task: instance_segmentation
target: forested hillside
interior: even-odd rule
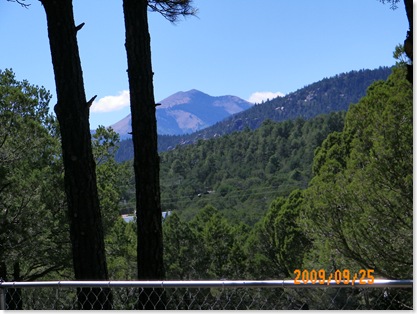
[[[306,120],[300,118],[281,122],[265,121],[256,131],[246,128],[242,131],[180,147],[161,154],[162,208],[173,212],[163,223],[166,279],[276,279],[293,278],[295,269],[349,270],[351,274],[363,269],[376,278],[411,279],[413,275],[413,94],[411,85],[406,79],[406,67],[398,65],[388,79],[372,84],[363,98],[344,112],[330,113]],[[67,216],[63,185],[63,168],[55,119],[48,114],[49,93],[26,82],[17,82],[12,71],[0,72],[1,122],[8,128],[2,128],[0,134],[0,240],[0,276],[8,280],[25,280],[73,278]],[[133,207],[134,184],[131,162],[117,163],[114,158],[118,135],[102,126],[93,137],[93,146],[97,167],[97,176],[110,280],[135,280],[136,250],[136,223],[124,223],[119,214]],[[402,291],[393,302],[391,292],[387,289],[384,295],[370,290],[367,296],[375,308],[407,309],[412,303],[412,292]],[[337,306],[340,295],[331,297],[335,304],[325,304],[308,299],[312,308]],[[360,298],[353,294],[343,304],[356,309]],[[293,300],[303,300],[309,291],[302,290]]]
[[[344,113],[335,113],[327,115],[322,115],[310,120],[297,119],[278,123],[267,120],[259,129],[252,131],[248,128],[241,132],[236,132],[222,137],[204,141],[200,140],[197,144],[184,146],[169,152],[161,154],[161,200],[163,209],[178,211],[181,216],[191,218],[202,208],[208,204],[212,204],[227,217],[235,221],[240,221],[252,225],[261,217],[271,201],[278,196],[287,196],[294,188],[306,188],[311,176],[311,166],[315,150],[330,133],[342,130]]]
[[[158,147],[159,151],[164,151],[172,149],[178,145],[194,143],[201,139],[207,139],[242,130],[248,127],[253,130],[261,126],[263,122],[267,119],[278,122],[298,118],[308,119],[321,114],[340,111],[346,111],[351,103],[355,103],[364,96],[369,85],[378,80],[385,80],[391,72],[391,68],[385,67],[381,67],[374,70],[351,71],[347,73],[343,73],[330,78],[326,78],[320,81],[304,87],[283,97],[279,97],[254,106],[206,129],[187,135],[178,136],[162,135],[158,136]],[[120,148],[115,156],[118,161],[124,161],[132,159],[133,155],[133,150],[131,140],[124,140],[119,144]]]
[[[313,168],[313,176],[306,189],[295,189],[289,196],[276,198],[254,228],[229,218],[225,210],[208,205],[202,209],[189,221],[174,214],[164,224],[167,276],[173,279],[227,278],[262,279],[294,277],[294,269],[321,269],[328,273],[337,269],[349,271],[349,277],[361,269],[365,270],[367,278],[413,278],[413,181],[412,86],[406,79],[406,67],[398,67],[387,81],[373,84],[364,98],[349,109],[343,131],[330,133],[315,154]],[[367,297],[370,303],[375,302],[374,308],[409,309],[412,304],[412,291],[404,291],[392,302],[393,295],[387,289],[383,298],[375,291],[370,290]],[[268,129],[278,131],[284,124],[277,124],[275,129],[269,122],[251,135],[249,130],[241,133],[252,139]],[[359,306],[357,295],[352,294],[346,307],[355,308]],[[251,191],[225,190],[229,193],[239,191],[237,199],[245,199]],[[333,306],[340,302],[346,302],[346,295],[332,296]],[[328,308],[326,304],[310,300],[310,306]],[[309,293],[303,290],[294,299],[301,300]],[[258,187],[268,180],[262,177],[257,182]],[[200,143],[199,153],[205,152]],[[199,160],[196,155],[190,160]],[[235,146],[228,140],[227,145]],[[251,175],[242,174],[243,178]]]
[[[113,8],[108,0],[98,14],[93,1],[55,0],[5,0],[4,29],[0,61],[0,310],[151,310],[240,309],[253,310],[414,310],[413,129],[413,6],[411,0],[370,0],[358,9],[352,1],[313,1],[307,3],[270,1],[223,1],[220,7],[213,7],[214,1],[172,0],[123,0]],[[210,97],[195,88],[217,95],[232,94],[249,97],[247,101],[233,96]],[[169,26],[189,17],[199,17],[176,29]],[[159,96],[175,93],[161,101]]]
[[[385,67],[381,67],[374,70],[369,70],[351,71],[347,73],[342,73],[329,78],[325,78],[302,88],[283,97],[279,97],[253,107],[247,110],[237,114],[226,120],[217,124],[206,133],[202,132],[203,137],[210,137],[210,134],[223,134],[242,129],[246,127],[254,129],[260,126],[265,119],[270,119],[277,122],[299,118],[309,119],[318,115],[327,113],[347,110],[351,104],[355,103],[366,94],[367,88],[374,82],[378,80],[385,80],[391,72],[391,68]]]

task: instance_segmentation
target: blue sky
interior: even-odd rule
[[[178,91],[197,89],[213,96],[232,95],[253,101],[279,94],[287,94],[323,78],[352,70],[367,69],[393,65],[395,61],[392,56],[395,46],[404,40],[408,26],[403,3],[395,11],[375,0],[194,0],[194,5],[199,9],[198,17],[188,17],[173,25],[156,13],[149,13],[149,18],[154,76],[155,100],[159,101]],[[90,122],[92,130],[99,125],[108,126],[122,119],[130,112],[129,103],[126,54],[124,47],[124,24],[121,0],[74,0],[74,12],[76,24],[87,23],[78,34],[78,39],[87,99],[99,95],[91,109]],[[2,44],[0,51],[0,69],[12,68],[19,80],[26,79],[33,84],[46,87],[53,95],[51,109],[56,102],[54,79],[47,34],[45,14],[39,0],[25,0],[32,5],[27,10],[14,3],[0,0],[0,36]]]

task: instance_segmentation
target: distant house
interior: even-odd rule
[[[162,219],[163,221],[169,216],[172,214],[172,211],[164,211],[166,212],[162,212]]]
[[[133,215],[121,215],[121,216],[124,220],[126,223],[132,222],[134,220],[135,216]]]
[[[135,217],[136,217],[136,213],[132,215],[121,215],[121,216],[127,224],[128,223],[134,221]],[[164,221],[168,216],[172,214],[172,211],[164,211],[166,212],[162,212],[162,221]]]

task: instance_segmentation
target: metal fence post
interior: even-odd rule
[[[5,289],[0,285],[0,310],[6,310],[5,298],[6,294]],[[0,284],[4,281],[0,278]]]

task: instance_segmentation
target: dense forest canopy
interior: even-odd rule
[[[291,190],[298,188],[306,188],[311,176],[311,166],[315,150],[329,133],[342,130],[344,113],[334,113],[327,115],[319,116],[310,120],[299,119],[278,123],[268,120],[258,129],[252,132],[248,129],[206,141],[200,140],[196,145],[184,146],[161,155],[161,181],[163,209],[178,211],[181,216],[191,218],[201,208],[209,204],[224,212],[227,217],[235,221],[241,221],[253,225],[261,217],[271,201],[278,196],[287,196]]]
[[[377,82],[370,87],[366,96],[350,109],[347,115],[343,132],[333,134],[326,139],[316,154],[313,167],[314,175],[305,194],[306,201],[303,215],[302,224],[310,238],[314,241],[316,250],[340,266],[353,263],[363,268],[374,269],[378,275],[387,278],[412,278],[413,268],[412,252],[413,248],[413,177],[413,108],[411,84],[404,79],[406,72],[403,68],[397,68],[386,82]],[[341,252],[343,259],[339,259]]]
[[[69,239],[63,230],[68,230],[68,225],[65,214],[65,205],[63,187],[63,169],[60,155],[56,121],[53,116],[49,114],[48,104],[51,96],[45,89],[34,86],[26,81],[17,81],[14,74],[11,70],[0,71],[0,258],[0,277],[6,280],[33,280],[46,277],[51,273],[59,272],[70,266],[68,261]]]
[[[406,79],[406,70],[400,64],[386,81],[379,81],[371,85],[366,96],[350,108],[346,116],[342,113],[325,115],[306,121],[301,119],[279,123],[268,121],[255,131],[246,130],[215,139],[179,148],[161,155],[162,183],[165,202],[176,200],[181,206],[169,208],[174,212],[164,223],[166,255],[165,260],[168,277],[175,279],[205,279],[209,278],[256,279],[290,278],[296,268],[323,269],[329,272],[333,269],[348,269],[353,272],[362,269],[373,269],[377,278],[412,278],[412,87]],[[403,301],[410,300],[411,295],[404,292]],[[215,256],[223,256],[222,262],[216,262]],[[175,195],[179,190],[183,193],[181,198]],[[273,201],[264,201],[269,196]]]
[[[282,122],[267,120],[255,131],[247,128],[242,131],[180,147],[160,155],[161,167],[162,207],[172,213],[163,221],[164,243],[164,261],[167,279],[274,279],[292,278],[294,269],[349,269],[353,272],[362,269],[373,269],[376,278],[412,278],[412,230],[413,226],[412,197],[413,142],[412,133],[412,86],[406,79],[406,68],[399,62],[387,80],[373,83],[364,97],[345,112],[334,112],[306,120],[301,118]],[[49,93],[43,89],[15,79],[13,71],[5,70],[0,73],[1,120],[8,128],[1,128],[0,165],[0,211],[2,227],[0,231],[2,261],[0,269],[2,278],[14,280],[73,278],[70,262],[70,242],[63,230],[68,230],[63,187],[63,169],[58,140],[59,134],[54,117],[48,114]],[[119,213],[133,209],[133,177],[130,162],[118,163],[114,160],[119,136],[110,129],[101,126],[93,137],[93,148],[97,169],[98,190],[103,213],[104,232],[110,279],[130,280],[136,277],[136,224],[124,222]],[[411,294],[404,292],[398,305],[409,302]]]
[[[89,109],[96,96],[87,101],[76,36],[85,23],[75,25],[71,1],[40,0],[45,10],[57,93],[56,117],[50,114],[50,93],[43,88],[16,79],[12,69],[0,70],[0,281],[26,281],[56,279],[101,280],[167,279],[172,280],[241,279],[291,279],[301,269],[330,273],[342,270],[357,274],[364,271],[368,278],[409,279],[413,277],[413,166],[412,1],[404,0],[409,27],[403,46],[397,46],[393,56],[399,60],[395,67],[348,72],[313,84],[288,95],[268,101],[191,136],[162,138],[158,148],[157,141],[153,77],[147,16],[148,7],[174,22],[181,15],[193,15],[196,11],[190,6],[191,0],[123,0],[134,150],[134,161],[120,162],[130,159],[128,142],[119,143],[119,136],[110,128],[100,126],[92,136],[89,125]],[[363,307],[401,309],[412,309],[412,291],[404,290],[394,294],[391,289],[378,290],[347,289],[325,290],[326,300],[312,296],[309,289],[282,294],[287,297],[276,300],[278,308],[324,309],[335,308],[355,309]],[[87,309],[111,309],[114,294],[109,289],[77,287],[78,306]],[[135,308],[164,308],[167,294],[162,288],[150,289],[146,287],[138,291]],[[22,301],[20,288],[6,289],[5,300],[9,309],[21,309]],[[134,222],[125,222],[120,213],[134,213]],[[283,289],[256,292],[267,298]],[[27,7],[25,0],[7,0]],[[384,1],[394,8],[400,0]],[[217,292],[214,288],[207,296],[214,299]],[[237,301],[231,295],[226,302]]]
[[[361,269],[372,269],[376,278],[413,278],[413,214],[412,171],[413,167],[412,86],[406,79],[406,67],[399,65],[387,81],[378,81],[369,88],[366,96],[348,110],[342,130],[329,133],[315,153],[312,177],[307,187],[296,188],[287,196],[280,196],[273,201],[260,220],[252,227],[241,223],[236,215],[226,219],[227,211],[222,207],[220,211],[211,205],[207,205],[189,220],[174,214],[165,222],[166,262],[168,276],[177,279],[190,279],[201,278],[197,270],[201,263],[206,278],[224,277],[229,278],[261,279],[294,277],[294,269],[323,269],[327,272],[338,269],[349,269],[352,273]],[[253,133],[247,131],[240,133],[253,140],[250,136],[265,135],[266,130],[279,130],[290,122],[274,125],[270,122]],[[233,147],[242,145],[238,134],[232,134],[234,141],[223,139],[228,145],[224,150],[233,154]],[[412,293],[405,291],[396,305],[399,309],[411,301]],[[219,253],[223,258],[223,262],[216,266],[215,259],[206,259],[207,252],[211,258]],[[190,159],[178,158],[174,170],[182,170],[181,165]],[[204,152],[201,143],[193,149],[195,158]],[[248,190],[238,196],[243,199],[252,192]],[[389,301],[388,297],[380,302],[381,309]],[[186,155],[192,156],[192,148],[185,148]],[[252,189],[266,181],[263,176]],[[247,169],[241,173],[245,176],[252,173]],[[368,299],[378,299],[371,292]],[[224,195],[237,189],[229,188]],[[269,145],[257,145],[261,150]],[[213,147],[215,140],[206,147]],[[265,168],[261,174],[267,176]],[[217,194],[222,191],[219,184]],[[174,252],[184,252],[177,256]],[[352,297],[352,305],[356,302]],[[234,181],[240,183],[243,179]]]
[[[64,191],[64,179],[62,158],[59,141],[59,130],[56,119],[50,114],[49,103],[51,96],[44,88],[32,85],[28,81],[17,81],[12,70],[7,69],[0,72],[0,164],[0,277],[6,280],[25,281],[40,279],[73,278],[69,232],[69,224]],[[118,140],[118,135],[101,126],[93,137],[94,154],[96,159],[100,201],[104,216],[104,230],[107,235],[118,219],[120,194],[125,185],[126,165],[116,163],[111,148]]]

